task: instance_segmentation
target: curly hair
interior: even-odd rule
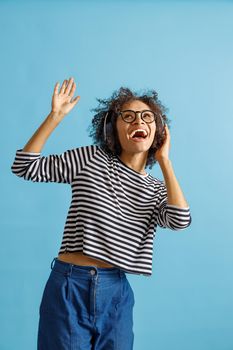
[[[154,89],[150,89],[141,93],[133,91],[126,87],[120,87],[119,90],[115,90],[110,98],[106,99],[95,98],[99,103],[98,107],[89,110],[96,113],[93,118],[91,124],[88,128],[89,136],[93,138],[94,143],[98,145],[108,153],[120,156],[122,149],[118,136],[116,125],[118,114],[124,104],[136,100],[142,101],[150,107],[152,111],[160,114],[162,119],[158,118],[156,120],[156,130],[154,139],[147,156],[146,168],[152,169],[153,165],[157,162],[154,156],[155,152],[162,146],[164,139],[164,128],[162,122],[167,124],[169,128],[170,121],[164,113],[170,110],[162,104],[158,98],[158,94]],[[104,121],[107,111],[108,113],[108,121],[106,121],[106,140],[104,136]]]

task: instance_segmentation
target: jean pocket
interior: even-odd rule
[[[44,289],[39,309],[40,313],[44,312],[59,315],[57,314],[62,313],[68,310],[68,304],[70,297],[70,284],[69,277],[59,272],[52,270],[46,283]]]

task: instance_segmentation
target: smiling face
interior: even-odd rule
[[[128,123],[123,120],[121,116],[118,116],[116,123],[116,126],[120,143],[122,148],[123,153],[131,153],[133,154],[135,153],[146,152],[147,154],[153,142],[155,134],[156,128],[156,124],[154,120],[152,123],[147,123],[141,119],[140,113],[137,113],[136,118],[132,123]],[[139,100],[134,100],[126,103],[122,106],[121,111],[128,110],[139,111],[148,110],[152,110],[149,106],[143,102]],[[137,129],[144,129],[147,133],[147,137],[139,139],[131,137],[132,132]]]

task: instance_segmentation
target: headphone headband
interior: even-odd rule
[[[106,123],[107,117],[109,113],[110,112],[107,112],[104,119],[104,140],[106,141],[107,140],[106,133]]]

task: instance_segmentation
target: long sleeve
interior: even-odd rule
[[[160,192],[159,202],[158,207],[158,222],[157,220],[158,225],[162,228],[169,228],[173,230],[182,230],[191,225],[192,219],[190,211],[190,207],[182,208],[181,208],[177,206],[168,204],[167,201],[167,191],[166,187],[164,183],[162,183],[159,190]]]
[[[79,173],[86,164],[94,150],[94,145],[89,145],[91,146],[77,148],[65,151],[61,154],[54,154],[46,156],[42,156],[41,153],[31,152],[26,152],[21,149],[17,150],[14,161],[11,167],[11,171],[16,175],[30,181],[37,182],[44,182],[71,183],[75,175]]]

